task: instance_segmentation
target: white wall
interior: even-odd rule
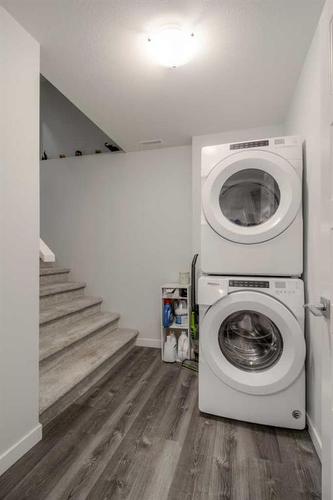
[[[88,294],[101,295],[104,299],[104,309],[121,313],[123,326],[139,329],[141,344],[159,346],[160,326],[160,316],[159,287],[165,282],[178,279],[179,271],[190,270],[191,252],[191,146],[187,146],[142,152],[52,160],[41,162],[41,236],[54,252],[61,264],[72,267],[74,279],[88,281]]]
[[[39,44],[0,6],[0,209],[0,392],[0,474],[22,455],[41,438],[41,428],[39,424],[38,367],[38,354],[39,227],[39,70]]]
[[[233,131],[193,137],[192,142],[192,209],[193,213],[192,226],[192,245],[193,253],[200,253],[200,214],[201,210],[200,206],[201,180],[200,172],[201,152],[201,148],[205,146],[215,145],[233,142],[272,137],[278,136],[283,134],[283,125],[269,125],[267,126],[238,130],[233,130]]]
[[[286,124],[286,134],[299,134],[305,139],[304,150],[304,198],[305,242],[305,273],[306,301],[315,303],[319,302],[321,293],[320,286],[320,265],[322,260],[320,245],[320,225],[321,193],[320,184],[321,180],[320,171],[320,69],[319,34],[317,30],[306,58],[304,66],[296,88]],[[321,447],[321,339],[319,332],[321,319],[309,315],[307,319],[306,335],[307,339],[307,406],[309,429],[319,454]]]
[[[67,156],[74,156],[76,150],[80,150],[86,154],[93,154],[97,148],[104,152],[108,151],[104,146],[104,142],[112,142],[109,137],[50,83],[46,80],[42,78],[40,89],[40,137],[41,141],[40,152],[46,151],[49,158],[58,158],[61,153]]]

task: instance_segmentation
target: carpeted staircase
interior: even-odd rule
[[[138,334],[137,330],[118,328],[119,314],[101,311],[102,298],[85,296],[85,283],[68,281],[70,270],[41,262],[40,267],[40,419],[43,424],[47,423],[103,378],[114,365],[133,348]]]

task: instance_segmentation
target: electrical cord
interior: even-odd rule
[[[195,372],[198,372],[198,361],[189,359],[186,359],[182,361],[181,366],[182,367],[189,369]]]

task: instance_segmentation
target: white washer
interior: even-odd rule
[[[210,146],[202,148],[201,166],[201,268],[205,274],[224,274],[288,276],[301,276],[303,269],[302,177],[302,142],[298,136],[266,139],[256,141]]]
[[[199,407],[201,411],[219,416],[273,426],[301,429],[305,428],[305,369],[304,365],[306,349],[304,335],[304,293],[303,282],[298,279],[202,276],[199,280],[198,293],[200,320],[199,389]]]

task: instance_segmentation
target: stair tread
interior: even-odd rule
[[[92,306],[102,303],[103,299],[100,297],[90,297],[84,296],[72,300],[54,304],[46,306],[45,308],[41,308],[40,313],[40,318],[39,322],[41,326],[42,325],[48,322],[74,313]]]
[[[128,329],[117,329],[100,336],[91,336],[85,342],[80,344],[61,356],[49,360],[40,370],[40,414],[51,406],[92,373],[106,361],[111,358],[124,346],[135,339],[138,334],[138,330]]]
[[[57,274],[63,274],[71,272],[69,268],[57,267],[40,267],[40,271],[39,272],[40,276],[50,275]]]
[[[79,320],[72,324],[67,325],[60,328],[56,328],[45,335],[41,334],[40,339],[39,348],[40,354],[40,361],[70,346],[80,340],[83,339],[92,333],[118,320],[120,316],[118,313],[101,312]]]
[[[70,291],[75,290],[86,287],[86,283],[82,282],[65,282],[61,283],[56,283],[41,285],[40,288],[40,297],[57,294],[58,293]]]

